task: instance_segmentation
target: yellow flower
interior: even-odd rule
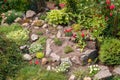
[[[88,63],[91,63],[92,61],[92,59],[88,59]]]

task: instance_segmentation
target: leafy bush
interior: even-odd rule
[[[71,19],[68,13],[67,13],[62,10],[50,10],[52,11],[48,12],[47,17],[48,22],[54,24],[68,24],[69,23]]]
[[[73,52],[73,50],[70,46],[66,46],[64,49],[64,53],[69,54],[67,53]]]
[[[22,68],[15,79],[16,80],[67,80],[67,78],[66,78],[64,74],[63,76],[63,74],[50,71],[46,71],[45,69],[41,68],[38,66],[27,66],[23,68]]]
[[[13,9],[21,11],[24,11],[28,9],[30,4],[31,3],[27,1],[29,0],[2,0],[0,1],[0,5],[1,9],[0,7],[0,12],[3,12]]]
[[[22,12],[18,12],[14,10],[10,10],[12,11],[9,11],[5,13],[5,17],[7,18],[6,21],[9,25],[10,24],[13,22],[14,22],[14,21],[17,17],[21,17],[22,16]]]
[[[23,28],[18,24],[12,24],[9,26],[1,25],[0,28],[0,34],[4,34],[5,35],[9,33],[10,32],[20,30]]]
[[[38,38],[40,39],[35,42],[31,44],[29,49],[30,53],[41,52],[43,51],[46,43],[46,37],[40,37],[42,38]]]
[[[54,41],[55,45],[60,46],[62,45],[62,41],[58,38],[55,38]]]
[[[18,45],[22,45],[26,43],[29,38],[29,34],[28,36],[29,32],[26,30],[22,29],[22,27],[18,24],[13,24],[9,26],[1,26],[0,29],[0,34],[4,34],[6,37],[8,39],[12,42],[14,42]]]
[[[120,40],[112,38],[108,38],[107,40],[106,38],[100,48],[99,57],[100,61],[108,65],[119,65],[120,63]]]
[[[29,49],[30,53],[33,53],[38,52],[43,50],[43,46],[39,43],[35,42],[31,44]]]
[[[12,41],[14,41],[16,44],[21,45],[25,44],[29,38],[28,34],[30,33],[26,30],[16,30],[18,31],[13,31],[7,34],[6,37]]]
[[[17,44],[8,40],[10,39],[6,39],[5,36],[3,38],[1,34],[0,39],[0,64],[1,62],[0,69],[0,80],[6,80],[11,77],[14,77],[15,75],[19,70],[22,66],[23,61],[22,58],[22,57],[19,50],[17,45],[15,45]]]

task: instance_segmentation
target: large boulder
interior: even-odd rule
[[[85,51],[86,52],[81,53],[80,58],[81,62],[85,64],[87,64],[89,59],[94,60],[96,60],[94,59],[98,56],[97,51],[96,49],[93,50],[89,49]]]
[[[100,70],[94,77],[94,79],[101,80],[105,80],[113,75],[112,74],[111,72],[110,72],[108,67],[106,66],[99,66]]]

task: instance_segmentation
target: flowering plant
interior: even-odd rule
[[[71,37],[73,35],[72,32],[72,28],[69,28],[64,30],[65,34],[65,36]]]
[[[89,68],[89,74],[92,78],[100,69],[98,65],[91,65],[87,68]]]

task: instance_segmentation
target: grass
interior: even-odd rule
[[[50,71],[48,71],[38,66],[25,66],[25,67],[21,69],[19,73],[18,73],[16,78],[13,80],[67,80],[67,79],[64,74],[54,72]]]

